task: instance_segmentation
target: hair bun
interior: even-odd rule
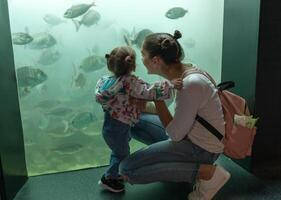
[[[170,38],[168,38],[164,39],[161,43],[161,49],[163,50],[167,49],[171,46],[172,42]]]
[[[180,31],[176,30],[175,31],[173,37],[174,39],[178,39],[182,37],[182,35]]]
[[[125,62],[129,63],[130,65],[133,61],[130,55],[129,55],[125,57]]]

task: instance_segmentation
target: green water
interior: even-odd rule
[[[144,29],[149,29],[155,32],[167,32],[172,33],[176,29],[180,30],[184,36],[179,41],[182,45],[186,54],[185,61],[194,63],[206,70],[218,81],[220,81],[221,69],[223,18],[223,0],[177,0],[169,1],[157,0],[153,1],[145,0],[113,0],[95,1],[96,5],[90,9],[97,11],[100,15],[100,19],[88,27],[83,23],[77,32],[73,20],[62,17],[65,11],[73,5],[83,3],[90,4],[91,0],[80,1],[76,0],[9,0],[9,7],[11,33],[23,32],[35,37],[39,33],[48,34],[55,38],[56,44],[49,47],[33,49],[30,45],[13,45],[16,71],[25,66],[41,70],[47,75],[47,79],[32,88],[21,87],[20,104],[21,114],[24,136],[26,159],[29,176],[93,167],[100,166],[108,164],[110,152],[102,138],[101,131],[103,113],[99,105],[95,103],[93,93],[96,82],[101,76],[108,73],[105,65],[99,66],[96,70],[84,71],[80,67],[88,56],[102,57],[116,46],[125,45],[124,34],[133,38],[133,32],[137,33]],[[71,129],[71,121],[77,114],[91,111],[94,115],[94,121],[77,130]],[[161,79],[154,75],[148,75],[141,61],[140,49],[134,45],[137,55],[137,67],[136,74],[149,82]],[[183,17],[176,19],[165,18],[165,12],[174,7],[181,7],[189,10]],[[62,21],[56,25],[49,24],[44,19],[47,14],[58,17]],[[144,145],[132,140],[130,144],[132,152],[140,148]],[[79,74],[83,75],[83,79],[78,79]],[[81,20],[82,16],[74,19]],[[171,104],[170,109],[174,108]]]

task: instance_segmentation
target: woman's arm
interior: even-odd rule
[[[154,101],[155,106],[160,119],[164,127],[166,128],[168,125],[173,119],[173,118],[164,101]]]

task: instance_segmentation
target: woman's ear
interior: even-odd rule
[[[152,62],[155,64],[160,64],[161,60],[159,56],[155,56],[152,58]]]

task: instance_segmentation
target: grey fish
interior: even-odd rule
[[[41,118],[40,119],[38,123],[38,128],[45,131],[45,132],[50,133],[58,133],[56,132],[63,134],[68,130],[68,125],[67,121],[61,121],[63,120],[56,118],[58,117],[52,117],[43,115],[39,117]]]
[[[100,20],[101,16],[97,11],[93,10],[89,10],[85,15],[83,15],[82,19],[80,21],[76,20],[73,19],[72,21],[74,22],[76,29],[76,31],[79,31],[80,26],[83,25],[87,27],[89,27],[95,24]]]
[[[36,68],[32,68],[28,66],[23,66],[25,67],[21,67],[16,70],[17,80],[19,87],[29,87],[31,88],[42,83],[43,82],[47,80],[48,76],[40,69]]]
[[[44,65],[50,65],[58,61],[61,57],[61,53],[59,51],[52,49],[47,49],[41,53],[39,58],[38,63]]]
[[[90,4],[83,4],[73,5],[71,8],[67,9],[65,13],[64,12],[64,17],[67,18],[75,18],[82,15],[88,11],[92,6],[95,6],[95,3],[94,2]]]
[[[84,146],[78,143],[63,143],[65,144],[61,144],[54,147],[50,149],[52,151],[62,155],[67,154],[73,154],[79,152],[83,147]]]
[[[143,42],[146,36],[147,36],[153,33],[150,29],[144,29],[138,32],[138,33],[133,35],[133,39],[128,38],[128,36],[124,35],[124,38],[127,45],[131,46],[135,44],[138,48],[141,48]]]
[[[29,42],[29,48],[34,49],[41,49],[48,48],[55,45],[57,42],[55,38],[50,34],[45,32],[41,32],[43,33],[38,33],[33,35],[33,40],[30,44]]]
[[[12,33],[12,40],[13,44],[18,45],[25,45],[33,41],[33,37],[28,34],[29,33],[18,32],[16,33]]]
[[[73,110],[71,108],[63,107],[58,107],[51,110],[51,111],[46,113],[46,115],[62,116],[64,116],[70,114]]]
[[[182,17],[189,11],[181,7],[174,7],[170,9],[165,13],[165,16],[170,19],[177,19]]]
[[[83,73],[79,73],[75,78],[74,76],[74,81],[73,79],[74,85],[75,87],[82,88],[84,87],[87,81],[87,80],[84,74]]]
[[[66,22],[67,21],[63,20],[56,16],[51,14],[46,14],[43,18],[43,19],[46,23],[51,25],[53,26],[61,24]]]
[[[48,100],[44,100],[39,102],[35,105],[35,108],[39,108],[48,109],[52,108],[60,104],[61,102],[59,100],[47,99]]]
[[[91,112],[83,112],[76,114],[72,120],[71,119],[71,124],[74,128],[81,129],[82,129],[86,127],[91,123],[97,119]]]
[[[80,66],[80,70],[81,69],[85,72],[87,73],[95,71],[100,69],[106,66],[106,61],[104,57],[102,56],[92,55],[90,56],[89,56],[82,60],[82,62]]]

